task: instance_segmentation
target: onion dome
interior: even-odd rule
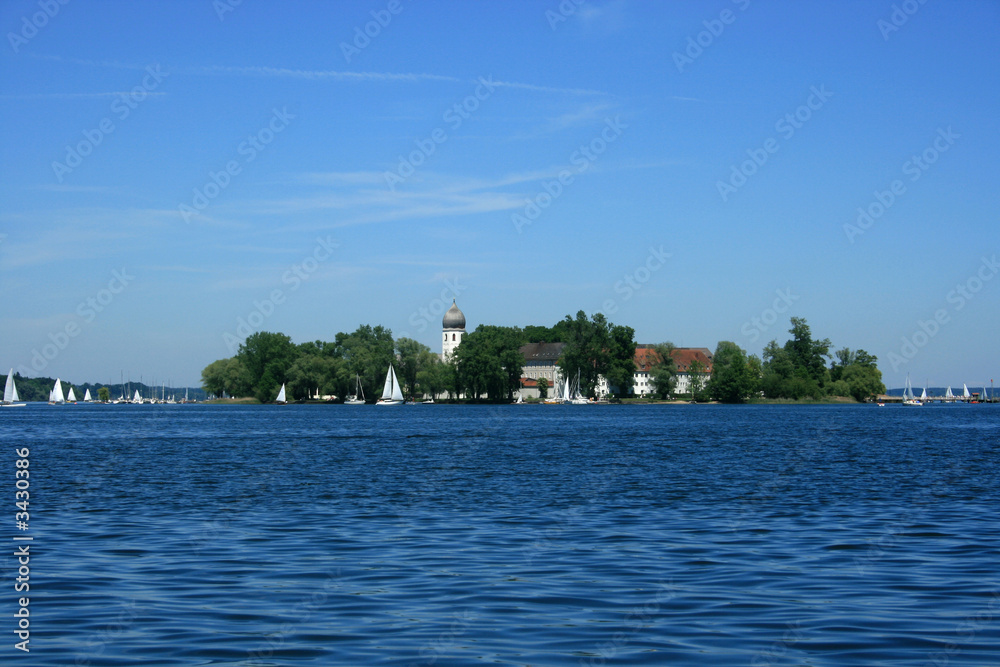
[[[453,304],[445,314],[443,318],[443,329],[453,329],[464,330],[466,325],[466,318],[453,299]]]

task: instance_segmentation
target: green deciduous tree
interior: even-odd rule
[[[381,326],[362,325],[352,333],[337,333],[334,345],[337,353],[346,363],[346,378],[347,386],[340,390],[353,393],[354,378],[359,375],[367,396],[380,396],[389,365],[396,363],[394,351],[395,347],[391,331]]]
[[[477,400],[484,394],[490,401],[510,400],[520,386],[520,380],[525,360],[519,349],[524,343],[524,333],[518,328],[480,325],[476,330],[466,335],[455,352],[458,390]]]
[[[211,363],[202,372],[202,385],[206,392],[221,397],[224,393],[236,397],[244,396],[250,393],[246,372],[240,359],[236,357],[221,359]]]
[[[549,386],[547,378],[542,377],[537,379],[537,384],[539,395],[539,400],[544,400],[548,398],[548,392]]]
[[[258,332],[251,335],[241,344],[236,356],[242,364],[251,393],[262,402],[270,402],[274,400],[282,383],[287,382],[288,372],[298,355],[297,349],[286,334],[266,332]]]
[[[885,392],[886,388],[882,380],[881,371],[873,364],[855,363],[845,368],[841,380],[848,385],[850,394],[856,401],[867,401]]]
[[[608,368],[603,374],[610,386],[618,387],[619,397],[631,393],[635,379],[635,357],[636,343],[634,339],[634,328],[622,325],[614,325],[609,323]],[[593,397],[593,390],[589,395]]]
[[[398,363],[398,373],[399,379],[407,395],[412,395],[416,393],[418,378],[422,363],[427,363],[426,354],[430,354],[430,348],[415,340],[404,337],[395,341]]]
[[[287,380],[288,384],[286,390],[289,398],[304,399],[314,392],[324,395],[344,395],[338,387],[342,387],[346,378],[346,364],[342,359],[328,354],[304,354],[300,353],[287,372]]]
[[[708,396],[707,389],[707,381],[705,375],[707,368],[703,363],[694,358],[689,365],[687,371],[689,375],[689,389],[692,400],[699,401],[705,400]]]
[[[431,397],[435,397],[447,391],[450,383],[451,366],[441,361],[438,355],[428,350],[426,352],[422,352],[418,361],[417,384],[417,392]]]
[[[579,373],[581,393],[592,398],[600,376],[604,376],[610,386],[617,389],[619,395],[626,395],[633,385],[635,369],[634,357],[635,351],[634,331],[631,327],[612,325],[602,313],[596,313],[588,320],[586,313],[580,310],[574,319],[567,315],[561,323],[564,333],[565,346],[557,364],[564,378],[576,378]]]
[[[676,387],[678,369],[673,354],[676,348],[673,343],[668,341],[654,346],[656,361],[650,370],[650,376],[654,391],[661,399],[668,399]]]
[[[758,379],[755,375],[753,369],[754,365],[747,356],[744,350],[734,343],[729,341],[721,341],[717,346],[713,359],[713,370],[708,385],[708,391],[713,399],[726,403],[741,403],[746,401],[758,391]]]

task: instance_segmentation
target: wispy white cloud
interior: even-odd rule
[[[448,75],[419,73],[325,70],[307,70],[260,66],[209,66],[189,69],[189,73],[207,75],[229,75],[290,78],[312,80],[368,81],[388,82],[401,81],[405,82],[434,81],[456,83],[480,83],[479,79],[464,79]],[[497,80],[484,75],[491,85],[501,88],[510,88],[550,94],[597,95],[605,95],[605,92],[589,89],[556,87],[529,83]]]
[[[171,228],[176,211],[153,209],[116,209],[81,207],[81,208],[22,213],[10,213],[0,216],[0,222],[21,228],[32,230],[30,235],[20,235],[4,244],[0,252],[0,268],[8,270],[38,265],[53,264],[72,260],[114,256],[135,247],[142,247],[158,230]]]
[[[41,60],[92,67],[121,69],[136,70],[144,70],[150,63],[143,64],[129,63],[124,63],[116,61],[94,60],[67,57],[51,54],[26,53],[25,56]]]
[[[213,272],[209,269],[204,267],[198,267],[178,265],[171,266],[157,265],[145,265],[137,268],[143,272],[160,272],[183,273],[190,273],[205,274]]]
[[[591,89],[555,87],[516,82],[498,81],[491,81],[491,83],[499,87],[505,87],[532,91],[535,92],[583,95],[606,95],[607,93]]]
[[[25,186],[25,189],[42,191],[46,192],[67,193],[107,193],[117,191],[117,188],[106,186],[89,186],[65,184],[41,183],[43,184],[37,184]]]
[[[459,78],[449,76],[423,73],[367,72],[359,72],[335,70],[306,70],[260,66],[207,66],[188,69],[188,73],[206,75],[229,75],[290,78],[312,80],[375,81],[404,81],[408,82],[433,81],[460,82]]]
[[[134,93],[126,91],[112,91],[108,92],[78,93],[61,93],[57,92],[49,93],[18,94],[10,95],[0,95],[0,100],[23,100],[48,99],[59,100],[82,99],[97,99],[121,97],[128,97]],[[145,95],[151,97],[165,96],[166,92],[150,91],[146,91]]]
[[[324,80],[368,82],[410,82],[432,81],[454,83],[479,83],[479,79],[465,79],[449,75],[425,73],[295,69],[291,68],[267,66],[239,66],[211,65],[182,68],[176,71],[194,75],[221,76],[244,76],[286,78],[320,81]],[[607,95],[603,91],[581,88],[569,88],[522,82],[496,80],[489,76],[484,75],[494,86],[551,94],[592,95]],[[71,58],[56,55],[36,54],[31,56],[43,60],[92,67],[144,70],[150,64],[141,64]],[[169,72],[169,67],[163,66]]]

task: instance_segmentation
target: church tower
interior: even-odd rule
[[[453,298],[453,304],[445,314],[443,318],[443,335],[442,360],[446,362],[454,354],[454,350],[458,347],[465,333],[466,321],[464,314],[457,306]]]

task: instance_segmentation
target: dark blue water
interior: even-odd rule
[[[0,411],[5,528],[2,663],[30,665],[592,665],[1000,665],[1000,406],[954,405],[917,408],[861,406],[408,406],[393,408],[330,406],[33,406]],[[13,540],[15,535],[31,535],[31,653],[16,652]],[[14,446],[30,447],[30,531],[14,529]]]

